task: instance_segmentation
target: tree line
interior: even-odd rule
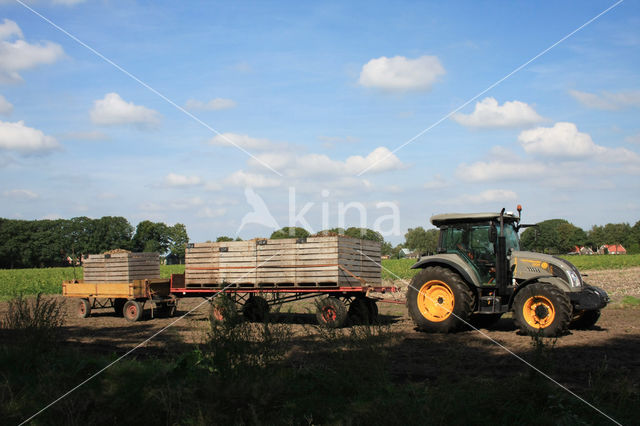
[[[186,244],[189,240],[186,227],[180,223],[170,226],[160,222],[142,221],[135,228],[123,217],[106,216],[98,219],[79,217],[68,219],[27,221],[0,218],[0,268],[21,268],[65,266],[67,256],[77,257],[82,254],[102,253],[114,249],[124,249],[136,252],[156,252],[171,257],[176,262],[184,261]],[[576,247],[586,246],[596,249],[604,244],[622,244],[629,253],[640,253],[640,220],[632,226],[627,223],[609,224],[602,226],[595,225],[588,232],[563,219],[551,219],[540,223],[535,227],[527,228],[521,235],[521,249],[554,254],[563,254],[571,251]],[[327,229],[315,235],[338,234],[381,242],[382,254],[394,258],[399,257],[401,249],[406,248],[415,253],[435,253],[438,241],[438,229],[411,228],[404,234],[405,241],[395,246],[385,240],[380,233],[366,228],[351,227],[346,229],[340,228]],[[308,231],[299,227],[285,227],[272,233],[269,238],[304,238],[311,235]],[[221,236],[216,241],[232,241],[241,239]]]
[[[146,220],[139,223],[135,229],[124,217],[107,216],[97,219],[78,217],[70,219],[46,220],[17,220],[0,218],[0,268],[22,268],[67,266],[67,257],[76,258],[83,254],[93,254],[115,249],[123,249],[135,252],[153,252],[166,253],[179,259],[184,259],[185,249],[188,238],[186,227],[180,223],[170,226],[163,223],[156,223]]]

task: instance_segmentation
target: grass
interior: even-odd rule
[[[61,294],[61,283],[65,280],[72,280],[74,276],[74,269],[70,267],[64,268],[23,269],[9,270],[0,270],[0,300],[7,300],[19,294]],[[572,262],[579,270],[620,269],[640,266],[640,254],[626,255],[560,256]],[[409,268],[417,261],[414,259],[384,259],[382,263],[382,278],[386,280],[395,280],[400,279],[409,281],[418,271]],[[172,273],[183,273],[185,265],[161,265],[160,271],[163,278],[169,278]],[[75,268],[75,278],[82,279],[82,268]]]
[[[640,266],[640,254],[630,254],[626,255],[589,255],[559,256],[562,258],[567,260],[575,265],[580,270],[593,270],[616,269],[621,269]]]
[[[639,307],[640,305],[640,298],[635,297],[631,296],[626,296],[622,299],[621,303],[623,307]]]

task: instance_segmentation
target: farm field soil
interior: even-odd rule
[[[596,376],[613,374],[617,377],[625,377],[637,386],[640,382],[640,309],[625,307],[616,302],[604,309],[596,327],[590,330],[571,330],[570,334],[555,340],[544,340],[544,357],[534,350],[531,337],[518,334],[512,319],[507,315],[496,324],[487,329],[465,331],[447,335],[427,334],[416,331],[403,305],[379,303],[382,330],[388,341],[389,361],[387,368],[396,381],[426,381],[446,378],[453,382],[474,379],[507,377],[527,371],[528,367],[496,343],[521,356],[562,383],[578,389],[590,385]],[[208,303],[201,299],[181,299],[178,314],[175,318],[159,317],[151,320],[148,309],[144,320],[132,324],[114,314],[112,309],[95,310],[90,318],[83,319],[76,317],[74,300],[65,300],[68,315],[63,330],[62,344],[92,353],[107,354],[125,352],[174,322],[180,316],[193,309],[195,310],[134,352],[137,357],[170,355],[192,347],[193,343],[202,341],[208,326]],[[302,301],[283,306],[276,316],[275,322],[290,324],[293,335],[291,359],[311,355],[316,345],[321,344],[321,333],[316,326],[313,301]],[[638,295],[640,267],[630,270],[602,271],[590,276],[592,283],[604,287],[613,297],[614,301],[625,295]],[[0,302],[0,316],[6,312],[7,302]],[[338,331],[348,336],[348,329]],[[52,296],[63,300],[63,296]]]

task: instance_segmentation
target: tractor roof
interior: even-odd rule
[[[485,213],[454,213],[440,214],[432,216],[430,220],[433,225],[439,227],[446,224],[454,223],[477,222],[485,222],[497,219],[500,217],[500,213],[489,212]],[[517,221],[519,217],[510,212],[503,215],[505,221]]]

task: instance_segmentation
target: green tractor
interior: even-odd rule
[[[529,225],[520,225],[521,209],[518,205],[518,216],[503,210],[499,213],[449,214],[434,215],[430,222],[440,229],[437,254],[420,258],[411,269],[422,269],[413,279],[407,291],[407,306],[410,315],[419,329],[430,332],[447,332],[465,328],[469,323],[478,326],[486,326],[498,320],[506,312],[513,311],[516,324],[521,331],[528,334],[539,333],[544,336],[556,336],[565,333],[569,326],[576,328],[588,328],[594,325],[610,299],[603,289],[585,284],[577,268],[569,262],[554,256],[520,250],[518,233],[520,229]]]

